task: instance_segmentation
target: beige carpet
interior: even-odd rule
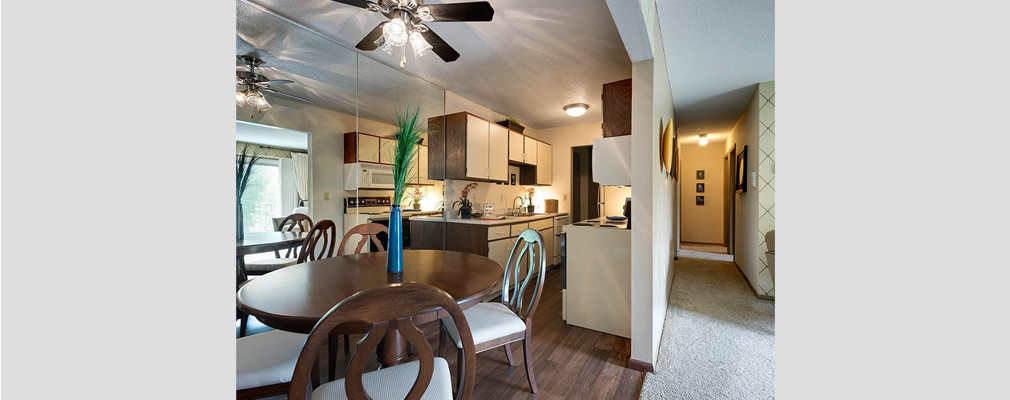
[[[640,399],[774,399],[775,350],[774,302],[756,298],[735,266],[730,262],[687,258],[682,250],[679,260],[675,262],[675,275],[655,373],[646,375]]]

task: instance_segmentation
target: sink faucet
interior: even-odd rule
[[[515,206],[515,202],[518,198],[519,202],[520,200],[519,207],[514,207],[513,210],[513,215],[520,215],[521,213],[520,209],[526,200],[521,196],[515,196],[517,197],[513,199],[513,201],[512,205]]]

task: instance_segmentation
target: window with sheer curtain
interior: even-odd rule
[[[245,232],[269,232],[274,230],[273,218],[282,215],[282,200],[280,163],[275,159],[261,159],[253,168],[253,172],[242,200],[243,208],[243,220]]]

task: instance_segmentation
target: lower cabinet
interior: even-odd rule
[[[488,242],[488,257],[500,264],[504,270],[508,260],[509,253],[511,250],[513,239],[511,238],[505,238]]]

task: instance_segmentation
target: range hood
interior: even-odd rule
[[[593,140],[593,180],[601,185],[610,186],[631,186],[631,157],[632,137],[628,135],[620,136],[597,139]]]

